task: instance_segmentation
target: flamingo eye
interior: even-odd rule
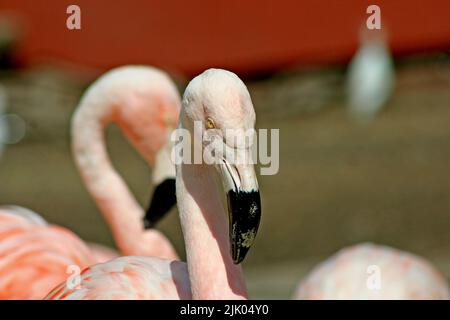
[[[215,124],[213,120],[212,119],[208,117],[206,120],[206,128],[209,129],[213,129],[215,128]]]

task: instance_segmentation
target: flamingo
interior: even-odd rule
[[[156,256],[177,259],[178,257],[173,247],[164,235],[155,229],[150,229],[175,203],[175,169],[170,157],[172,143],[168,137],[176,125],[181,103],[177,89],[168,76],[161,71],[151,67],[141,66],[127,66],[114,69],[104,75],[88,88],[81,100],[72,118],[72,148],[75,161],[86,187],[96,203],[112,231],[116,243],[122,255]],[[116,123],[131,142],[153,169],[152,183],[156,186],[150,208],[147,215],[137,202],[123,180],[113,167],[106,151],[103,134],[105,126],[111,122]],[[107,249],[100,249],[97,253],[101,255],[105,253],[108,258],[112,258]]]
[[[47,299],[240,299],[248,298],[240,263],[253,243],[258,227],[260,215],[260,204],[259,191],[253,167],[248,165],[236,166],[221,158],[219,164],[214,165],[177,163],[176,175],[177,199],[186,247],[187,263],[155,257],[127,256],[89,267],[80,274],[80,286],[74,289],[65,281],[48,294]],[[448,290],[442,276],[426,261],[416,256],[387,247],[364,244],[345,250],[329,259],[301,283],[294,298],[438,298],[448,298]],[[204,129],[217,129],[215,135],[219,142],[217,150],[235,151],[242,157],[249,149],[235,148],[232,141],[224,140],[224,128],[246,129],[254,126],[255,116],[250,97],[243,83],[232,73],[218,69],[210,69],[192,80],[185,91],[178,128],[187,130],[193,135],[201,139],[198,135],[208,136],[209,130],[199,133],[194,131],[194,121],[200,121]],[[367,293],[367,267],[380,267],[381,273],[381,291],[377,293]],[[227,191],[229,219],[228,229],[225,215],[220,190]],[[218,186],[213,174],[217,174],[223,184],[223,190]]]
[[[50,292],[46,299],[243,299],[248,297],[243,274],[240,264],[254,242],[260,219],[260,199],[258,185],[253,165],[243,161],[238,164],[229,160],[226,154],[233,153],[239,159],[250,159],[251,149],[247,146],[238,146],[233,139],[225,139],[225,128],[244,129],[253,129],[255,121],[255,114],[250,96],[245,85],[234,73],[220,69],[209,69],[193,79],[188,85],[184,93],[179,122],[179,129],[189,133],[198,143],[193,144],[192,151],[202,151],[202,147],[207,145],[204,137],[208,136],[215,141],[213,149],[218,151],[204,156],[216,158],[215,162],[190,163],[186,161],[176,164],[176,193],[179,212],[186,247],[187,263],[153,257],[128,256],[118,258],[102,264],[98,264],[84,270],[80,276],[79,288],[71,288],[67,283],[63,283]],[[194,130],[195,123],[200,123],[203,130]],[[225,206],[228,208],[229,221],[227,221]],[[223,204],[225,191],[228,204]],[[243,134],[238,129],[236,135]]]
[[[381,110],[386,103],[392,93],[395,81],[395,72],[391,56],[388,45],[385,39],[385,34],[377,30],[365,30],[361,32],[361,45],[350,63],[347,78],[347,89],[348,105],[350,113],[355,119],[361,122],[367,122],[373,119]]]
[[[1,206],[0,211],[0,299],[40,299],[55,285],[68,277],[67,270],[69,266],[75,266],[83,268],[96,263],[89,248],[75,234],[64,228],[53,225],[49,225],[36,213],[21,207],[9,206]]]
[[[166,74],[154,68],[141,66],[128,66],[115,69],[102,76],[86,91],[72,119],[72,139],[73,153],[84,182],[111,228],[116,242],[122,254],[126,255],[135,254],[156,256],[173,259],[178,259],[176,252],[167,238],[161,233],[150,228],[174,203],[174,167],[170,160],[170,149],[171,143],[168,138],[171,128],[175,126],[181,102],[174,84]],[[53,225],[48,224],[37,214],[28,209],[16,206],[5,206],[0,208],[0,299],[41,299],[56,285],[67,278],[67,267],[73,265],[82,268],[117,257],[117,253],[99,245],[87,245],[69,230]],[[110,122],[116,122],[149,163],[154,166],[152,183],[157,184],[147,218],[125,184],[110,163],[103,140],[103,128]]]
[[[444,277],[426,260],[413,254],[385,246],[368,243],[364,243],[348,247],[343,249],[315,267],[310,273],[298,286],[294,295],[294,299],[449,299],[450,295],[448,286]]]

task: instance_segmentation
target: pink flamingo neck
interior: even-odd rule
[[[118,247],[123,254],[131,254],[135,246],[135,241],[138,237],[134,238],[127,235],[131,234],[138,235],[142,232],[142,228],[140,218],[144,213],[130,192],[123,180],[115,170],[112,165],[106,150],[104,142],[104,126],[110,121],[105,115],[97,113],[95,118],[88,112],[89,108],[80,108],[74,117],[72,130],[73,136],[73,152],[76,163],[88,189],[110,227]]]
[[[181,222],[186,245],[187,261],[193,299],[247,299],[246,287],[242,270],[240,266],[233,263],[230,253],[230,246],[228,236],[228,222],[220,191],[213,177],[213,168],[205,165],[182,165],[177,167],[177,196]]]
[[[142,220],[144,212],[132,194],[124,181],[111,164],[104,141],[104,128],[118,116],[117,108],[112,108],[106,103],[101,103],[95,95],[90,92],[83,99],[73,118],[72,125],[72,145],[75,161],[87,188],[100,210],[111,230],[117,245],[123,255],[148,255],[151,247],[151,254],[158,256],[158,245],[163,237],[157,230],[144,231]],[[167,241],[165,249],[171,244]]]

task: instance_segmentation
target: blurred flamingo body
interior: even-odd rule
[[[192,299],[188,273],[186,264],[178,261],[166,260],[153,257],[123,256],[104,263],[97,264],[85,269],[81,274],[81,282],[79,288],[73,288],[71,290],[65,281],[51,291],[45,299],[50,300],[163,300],[188,300]]]
[[[68,277],[67,267],[73,265],[82,269],[96,262],[89,248],[74,234],[68,230],[54,225],[49,225],[38,215],[24,208],[12,207],[0,207],[0,299],[36,299],[43,298],[50,288]]]
[[[449,289],[445,279],[429,262],[419,256],[388,247],[366,243],[348,247],[343,249],[315,267],[305,279],[301,281],[294,295],[294,299],[399,299],[449,299]]]
[[[166,74],[154,68],[133,66],[118,68],[107,73],[94,83],[87,91],[83,97],[72,120],[72,144],[75,159],[84,181],[113,232],[114,238],[122,254],[152,255],[165,258],[178,259],[177,254],[167,238],[161,233],[155,230],[144,230],[142,219],[144,213],[118,174],[114,171],[107,156],[103,138],[103,128],[109,122],[115,122],[119,125],[149,163],[154,166],[153,182],[157,183],[167,177],[174,176],[174,168],[171,162],[167,161],[170,144],[167,142],[170,131],[175,126],[180,106],[180,98],[174,85]],[[48,224],[39,215],[21,207],[3,207],[0,211],[0,294],[2,299],[41,299],[53,288],[68,276],[66,272],[67,266],[74,265],[84,268],[95,263],[107,261],[118,256],[113,250],[97,245],[90,248],[71,232],[63,228]]]
[[[70,289],[64,282],[48,295],[47,299],[227,299],[241,299],[247,297],[243,274],[240,265],[232,263],[236,257],[230,255],[230,244],[227,237],[228,223],[222,202],[221,190],[213,176],[216,168],[211,165],[201,164],[184,164],[177,164],[176,177],[177,202],[186,245],[187,263],[162,259],[154,257],[123,257],[101,264],[93,266],[83,272],[79,289]],[[253,127],[255,118],[252,104],[246,87],[236,75],[222,70],[210,69],[192,80],[185,91],[180,119],[179,127],[192,131],[194,121],[206,122],[207,114],[213,119],[218,128],[234,127],[241,128]],[[237,180],[232,179],[231,172],[222,167],[221,176],[224,182],[234,180],[246,192],[258,187],[252,166],[241,168]]]

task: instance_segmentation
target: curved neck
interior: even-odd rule
[[[177,167],[177,196],[181,222],[186,246],[187,261],[193,299],[247,299],[247,293],[243,273],[241,267],[233,263],[230,253],[230,247],[228,235],[228,220],[222,201],[220,190],[214,180],[212,167],[204,165],[190,165],[184,164]]]
[[[90,99],[85,99],[74,115],[72,123],[72,148],[75,161],[83,179],[84,183],[111,229],[117,245],[123,255],[144,255],[138,247],[143,247],[142,238],[144,231],[141,219],[144,213],[142,209],[123,180],[113,167],[107,153],[106,147],[104,143],[104,128],[112,120],[113,115],[110,107],[98,108],[87,103]]]

